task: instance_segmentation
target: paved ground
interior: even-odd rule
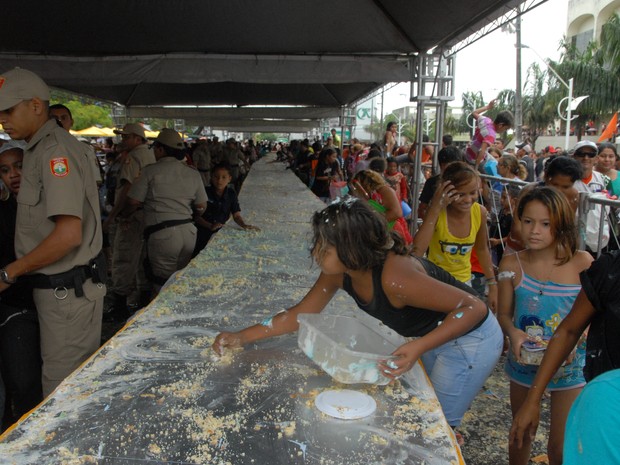
[[[503,371],[504,357],[502,358],[491,376],[486,382],[483,390],[475,399],[470,410],[466,414],[460,429],[465,439],[465,444],[462,449],[465,460],[467,465],[508,465],[508,434],[511,423],[511,417],[508,380]],[[549,404],[548,399],[544,399],[541,414],[541,423],[534,446],[530,463],[547,464],[546,449],[549,415]]]

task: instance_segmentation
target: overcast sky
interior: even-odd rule
[[[455,100],[450,106],[461,107],[461,93],[468,91],[481,91],[486,102],[495,97],[499,91],[507,88],[514,89],[516,81],[516,35],[497,30],[457,53],[456,67]],[[567,20],[567,0],[549,0],[522,16],[522,43],[531,47],[544,58],[559,59],[561,54],[559,48],[561,40],[566,32]],[[388,113],[407,104],[409,93],[409,84],[400,84],[386,93],[384,113]],[[522,81],[526,81],[528,67],[533,62],[538,62],[541,67],[545,66],[532,50],[522,49]]]

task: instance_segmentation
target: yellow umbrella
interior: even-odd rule
[[[158,136],[160,131],[153,131],[145,130],[145,134],[148,139],[154,139]],[[178,131],[179,136],[184,140],[187,138],[185,135],[179,132]]]
[[[100,128],[95,126],[93,126],[88,128],[77,131],[74,131],[73,134],[81,136],[92,137],[103,137],[107,136],[107,133]]]
[[[106,127],[101,127],[103,128],[100,128],[103,133],[104,131],[104,135],[107,137],[113,137],[117,134],[114,133],[114,129]]]

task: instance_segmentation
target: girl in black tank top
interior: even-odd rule
[[[379,319],[387,326],[404,336],[417,338],[399,347],[393,354],[399,358],[379,366],[388,378],[397,378],[409,370],[424,355],[427,371],[449,423],[456,426],[495,365],[501,353],[503,336],[497,322],[473,290],[426,260],[412,257],[398,234],[388,232],[385,218],[357,199],[349,197],[314,214],[312,220],[313,236],[311,254],[322,271],[315,284],[301,301],[292,307],[258,324],[234,333],[220,333],[212,346],[220,354],[225,347],[237,347],[265,338],[292,332],[298,330],[297,315],[301,313],[320,313],[339,289],[343,289],[353,297],[360,309]],[[435,367],[441,366],[442,376],[434,377]],[[478,369],[480,357],[486,358]],[[454,365],[445,367],[445,359]]]

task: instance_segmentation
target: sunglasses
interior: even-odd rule
[[[597,156],[597,153],[595,152],[591,152],[587,151],[589,152],[575,152],[574,155],[576,157],[584,157],[593,158]]]

